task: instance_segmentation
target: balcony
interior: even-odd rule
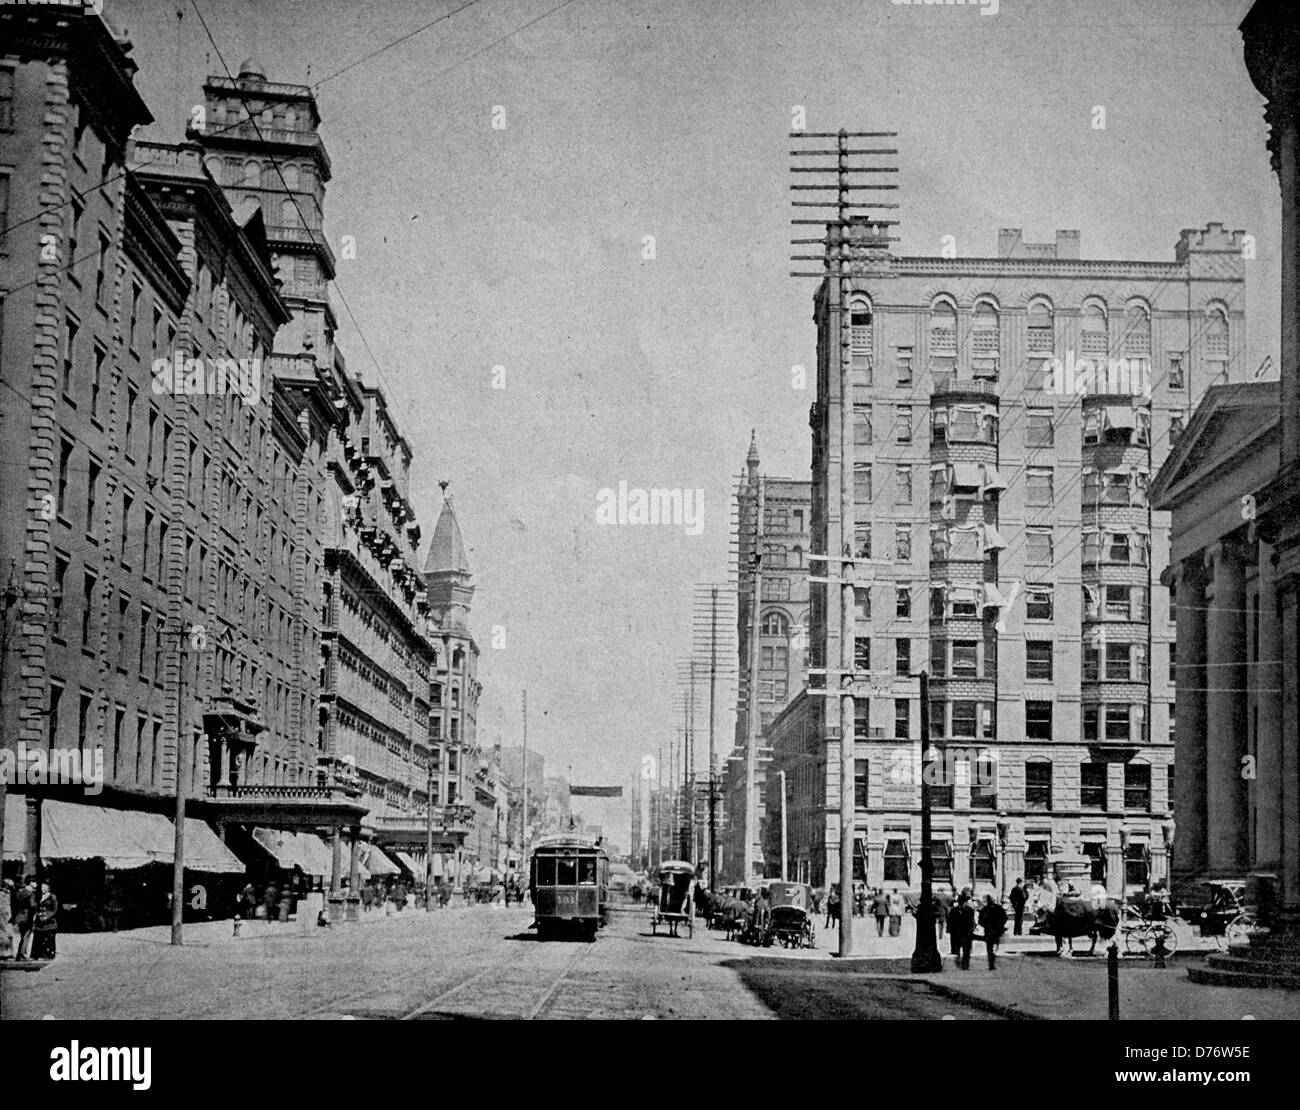
[[[933,396],[948,394],[974,394],[985,400],[997,401],[999,397],[996,381],[981,377],[961,378],[954,372],[933,372],[932,377],[932,387],[931,392]]]
[[[331,271],[336,268],[336,260],[334,254],[322,229],[313,229],[300,225],[269,225],[265,228],[268,244],[288,244],[313,246],[324,254],[328,260]]]

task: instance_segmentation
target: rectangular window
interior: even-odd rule
[[[1025,799],[1027,809],[1045,811],[1050,810],[1052,806],[1052,764],[1046,761],[1036,760],[1025,763]]]
[[[857,587],[854,589],[855,611],[856,619],[867,623],[871,618],[871,587]]]
[[[1080,803],[1082,809],[1101,810],[1107,809],[1107,763],[1085,762],[1080,765],[1081,798]]]
[[[1098,705],[1084,705],[1082,710],[1083,716],[1083,739],[1087,742],[1096,742],[1100,739],[1099,728],[1100,710]]]
[[[1026,620],[1052,621],[1053,617],[1054,588],[1049,585],[1029,585],[1026,589]]]
[[[69,565],[69,558],[56,554],[55,558],[54,577],[51,601],[52,608],[51,621],[51,634],[53,638],[58,639],[62,638],[62,626],[64,607],[66,576]]]
[[[101,473],[101,466],[91,459],[88,463],[85,529],[88,536],[94,537],[95,533]]]
[[[1049,701],[1025,701],[1026,738],[1032,740],[1050,741],[1052,737],[1053,713],[1053,703]]]
[[[103,304],[103,298],[107,290],[107,275],[108,269],[107,258],[111,243],[108,237],[101,233],[99,237],[99,244],[97,268],[95,286],[95,300],[97,304]]]
[[[1107,741],[1128,741],[1131,737],[1131,710],[1128,704],[1113,704],[1105,706],[1105,725]]]
[[[855,764],[854,791],[855,797],[855,807],[859,810],[866,810],[868,803],[869,761],[865,759],[856,759]]]
[[[1030,565],[1043,566],[1050,566],[1053,562],[1053,532],[1051,528],[1041,529],[1027,529],[1025,531],[1026,555],[1026,563]]]
[[[1169,352],[1169,367],[1167,375],[1167,382],[1170,389],[1185,389],[1184,352]]]
[[[1098,681],[1100,677],[1100,652],[1099,647],[1085,644],[1083,651],[1083,657],[1082,676],[1084,681]]]
[[[910,701],[906,699],[895,699],[895,739],[910,739]]]
[[[1105,654],[1106,680],[1117,681],[1129,681],[1132,674],[1132,644],[1107,644]]]
[[[1025,437],[1025,446],[1031,448],[1042,448],[1054,446],[1054,428],[1051,410],[1028,410]]]
[[[129,619],[129,610],[130,600],[128,594],[120,593],[118,599],[117,642],[117,666],[122,667],[126,658],[126,636]]]
[[[52,680],[50,686],[47,713],[46,729],[48,746],[52,749],[58,747],[59,723],[59,714],[64,688],[62,683]]]
[[[855,699],[854,740],[865,740],[870,738],[870,728],[869,701],[865,698]]]
[[[97,343],[94,345],[90,405],[90,412],[92,417],[98,419],[100,412],[100,403],[103,383],[104,363],[107,353],[104,347]]]
[[[896,651],[895,669],[897,675],[906,676],[911,673],[911,640],[907,638],[899,638],[895,639]]]
[[[897,385],[902,386],[911,386],[913,382],[913,361],[914,355],[912,347],[898,347],[897,352]]]
[[[148,650],[148,642],[151,630],[151,612],[148,606],[142,604],[140,608],[137,665],[137,670],[142,679],[146,676],[146,665]]]
[[[0,131],[11,131],[14,127],[14,96],[15,74],[13,69],[0,69]],[[4,215],[4,220],[0,224],[0,233],[7,228],[7,203],[0,211],[0,215]],[[7,191],[7,181],[0,189]]]
[[[141,535],[142,551],[141,569],[144,576],[147,580],[152,572],[151,544],[154,527],[154,513],[146,506],[143,515],[143,527]]]
[[[977,641],[956,640],[952,642],[952,662],[951,675],[956,678],[977,678]]]
[[[930,642],[930,672],[932,677],[944,677],[947,673],[947,654],[948,646],[944,641],[933,638]]]
[[[908,851],[906,839],[887,839],[883,860],[884,866],[883,880],[887,882],[897,882],[910,884],[910,857]]]
[[[908,405],[898,405],[896,409],[895,421],[896,431],[896,442],[900,444],[910,444],[913,438],[912,407]]]
[[[75,405],[75,374],[76,344],[79,331],[78,324],[72,316],[68,315],[65,319],[65,328],[62,373],[62,391],[66,398]]]
[[[1024,878],[1029,881],[1040,880],[1046,876],[1050,841],[1049,840],[1027,840],[1024,858]]]
[[[871,529],[870,525],[857,525],[854,530],[853,552],[854,558],[872,559],[872,544]]]
[[[912,500],[912,467],[901,465],[895,468],[895,504],[910,504]]]
[[[857,636],[854,641],[854,664],[855,670],[866,671],[870,669],[870,637]]]
[[[872,440],[871,405],[854,405],[854,446],[871,446]]]
[[[1171,642],[1168,647],[1169,653],[1168,683],[1172,688],[1176,683],[1177,666],[1176,659],[1176,643]]]
[[[1131,558],[1130,535],[1126,532],[1106,532],[1103,538],[1103,557],[1105,561],[1124,564],[1130,564]]]
[[[912,543],[911,526],[907,524],[895,525],[895,562],[906,563],[912,562]]]
[[[81,646],[85,649],[90,648],[90,642],[96,581],[96,576],[90,572],[83,572],[82,610],[81,615]]]
[[[134,453],[133,437],[135,408],[138,395],[137,390],[128,385],[126,393],[126,399],[124,409],[124,424],[123,443],[124,451],[128,457],[132,457]]]
[[[860,506],[870,506],[872,501],[872,491],[871,468],[870,464],[864,463],[855,463],[853,475],[854,481],[854,504]]]
[[[977,728],[978,718],[977,703],[973,701],[953,701],[951,705],[951,735],[955,737],[972,738],[977,737]]]
[[[1053,471],[1049,468],[1028,469],[1026,481],[1026,505],[1033,507],[1047,507],[1053,503]]]
[[[1108,586],[1104,587],[1104,604],[1105,614],[1108,618],[1125,620],[1129,619],[1131,610],[1131,595],[1127,586]]]
[[[1035,640],[1026,642],[1026,675],[1028,679],[1053,680],[1053,645],[1051,641],[1039,641]]]
[[[1131,763],[1124,766],[1124,809],[1149,812],[1151,807],[1151,768],[1149,764],[1135,764]]]
[[[901,618],[911,618],[911,589],[909,585],[900,585],[895,587],[896,595],[896,617]]]
[[[997,810],[997,760],[991,757],[983,757],[975,761],[971,769],[971,808]]]

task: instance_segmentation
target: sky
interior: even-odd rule
[[[271,80],[314,84],[334,175],[327,192],[324,229],[338,256],[343,236],[355,236],[356,258],[341,258],[333,297],[349,369],[385,386],[414,455],[410,495],[428,538],[442,501],[437,482],[448,480],[477,586],[471,625],[481,648],[480,742],[519,743],[522,691],[528,690],[529,744],[572,782],[627,786],[680,725],[679,663],[691,653],[693,587],[728,577],[731,502],[753,428],[766,474],[808,477],[810,387],[795,389],[792,366],[814,366],[813,281],[790,277],[789,128],[799,106],[810,130],[897,130],[899,254],[935,255],[950,234],[960,255],[995,255],[998,227],[1021,227],[1030,241],[1050,241],[1058,227],[1081,231],[1083,257],[1170,260],[1180,230],[1214,220],[1256,236],[1257,258],[1247,263],[1247,365],[1278,356],[1280,199],[1267,157],[1261,98],[1248,80],[1238,28],[1251,0],[1001,0],[994,15],[977,6],[903,6],[887,0],[450,0],[105,0],[105,17],[134,41],[138,85],[157,120],[136,137],[176,142],[205,79],[254,56]],[[598,496],[623,482],[630,488],[703,491],[698,527],[598,523]],[[628,804],[579,799],[574,806],[626,847]],[[734,725],[728,690],[715,720],[721,750]]]

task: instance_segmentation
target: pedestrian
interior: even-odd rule
[[[933,895],[936,905],[935,918],[937,926],[937,935],[939,939],[943,937],[947,926],[948,918],[953,902],[952,893],[948,888],[940,887]]]
[[[257,901],[255,888],[250,880],[242,889],[240,897],[240,912],[244,918],[251,919],[255,916]]]
[[[975,923],[975,915],[970,903],[970,897],[964,889],[948,917],[948,927],[951,940],[953,954],[957,956],[959,970],[968,970],[969,966]]]
[[[11,921],[18,934],[18,946],[14,956],[18,959],[30,959],[33,941],[33,928],[38,899],[36,879],[30,875],[25,878],[22,886],[14,894]]]
[[[56,953],[57,917],[59,905],[48,881],[41,884],[33,926],[32,957],[38,960],[54,960]]]
[[[827,902],[825,928],[829,929],[833,922],[838,923],[840,915],[841,906],[841,902],[838,884],[833,884]]]
[[[13,910],[14,885],[12,881],[5,879],[0,882],[0,959],[12,958],[15,953],[15,940],[11,925]]]
[[[854,889],[854,904],[853,917],[863,917],[865,914],[865,887],[859,884],[855,884]]]
[[[905,911],[905,904],[902,892],[897,888],[890,893],[888,902],[889,916],[889,933],[892,938],[900,935],[902,918]]]
[[[878,933],[878,937],[884,936],[885,922],[889,912],[889,898],[882,888],[876,888],[871,901],[871,914],[876,918]]]
[[[1014,936],[1022,935],[1022,926],[1025,909],[1028,898],[1027,893],[1022,884],[1022,878],[1017,878],[1013,887],[1007,896],[1012,908]]]
[[[995,901],[991,895],[985,895],[984,904],[979,912],[978,919],[985,943],[989,970],[995,969],[996,948],[1006,928],[1007,915],[1002,906]]]

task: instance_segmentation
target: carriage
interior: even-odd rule
[[[813,918],[811,888],[805,883],[775,881],[770,884],[769,893],[771,904],[769,928],[773,939],[788,948],[815,947],[815,923]]]
[[[1211,937],[1220,949],[1245,944],[1258,926],[1257,912],[1247,904],[1245,880],[1204,881],[1208,896],[1205,904],[1187,908],[1182,912],[1194,924],[1199,925],[1202,937]]]
[[[671,860],[662,863],[657,872],[659,888],[658,898],[652,907],[651,925],[653,935],[657,935],[658,929],[661,925],[665,927],[667,935],[678,936],[681,925],[687,926],[689,936],[693,937],[694,907],[693,888],[696,874],[693,866],[687,862]]]

